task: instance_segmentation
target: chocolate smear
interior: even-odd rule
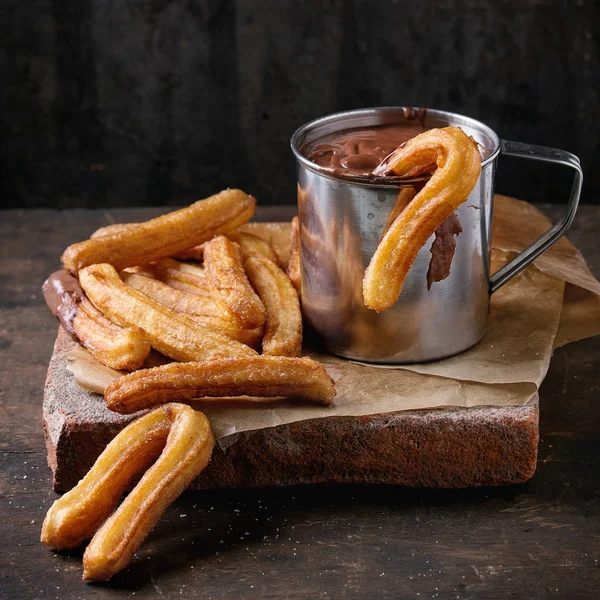
[[[84,293],[77,279],[62,269],[51,274],[45,282],[42,287],[44,298],[50,310],[72,337],[77,340],[73,326],[73,322],[77,313],[78,305],[82,300]]]
[[[452,213],[440,226],[435,233],[435,239],[430,250],[431,254],[431,258],[427,275],[427,289],[430,290],[432,283],[441,281],[449,276],[451,271],[451,265],[455,251],[456,245],[456,237],[463,231],[461,223],[456,213]]]

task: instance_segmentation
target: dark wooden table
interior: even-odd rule
[[[56,495],[51,491],[41,424],[42,389],[57,326],[43,304],[40,283],[59,263],[58,258],[65,246],[111,220],[139,220],[159,213],[158,208],[114,211],[30,211],[0,212],[0,598],[110,598],[114,597],[291,598],[600,598],[600,363],[600,338],[583,341],[557,351],[541,391],[541,448],[537,473],[529,483],[518,487],[453,491],[417,490],[393,487],[351,486],[187,493],[171,506],[130,567],[104,586],[81,583],[81,551],[57,554],[38,542],[42,519]],[[589,261],[596,275],[600,277],[600,207],[583,206],[570,235]],[[260,214],[265,219],[287,218],[292,209],[273,209]],[[561,209],[543,207],[554,218]]]

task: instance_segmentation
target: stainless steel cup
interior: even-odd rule
[[[423,246],[407,277],[398,302],[389,310],[377,313],[364,307],[362,299],[362,281],[365,270],[377,246],[389,215],[402,191],[420,182],[393,178],[336,177],[308,160],[300,151],[305,144],[332,133],[354,128],[404,123],[410,113],[403,108],[385,107],[338,113],[305,124],[293,134],[291,146],[297,160],[303,313],[330,352],[352,359],[377,363],[409,363],[436,360],[456,354],[476,344],[486,332],[490,295],[559,239],[571,224],[577,208],[583,177],[578,157],[565,151],[503,140],[483,123],[461,115],[437,110],[426,110],[425,128],[459,126],[480,144],[486,155],[478,182],[467,200],[456,212],[464,228],[458,239],[450,275],[427,290],[427,274],[433,237]],[[575,170],[574,182],[565,214],[559,222],[527,249],[496,273],[490,274],[490,244],[496,162],[500,154],[565,165]]]

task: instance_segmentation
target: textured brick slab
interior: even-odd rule
[[[227,437],[216,448],[208,468],[191,486],[198,488],[279,486],[309,483],[377,483],[446,488],[523,483],[535,472],[539,434],[538,396],[522,407],[498,408],[489,407],[408,411],[357,417],[329,417],[289,424]],[[107,410],[101,396],[82,390],[66,369],[64,355],[75,343],[60,329],[49,367],[44,396],[43,415],[49,465],[54,473],[54,488],[59,491],[69,490],[85,474],[105,446],[133,417],[114,414]]]

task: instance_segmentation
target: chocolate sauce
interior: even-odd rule
[[[77,313],[78,305],[82,300],[84,293],[77,279],[69,274],[64,270],[60,270],[51,274],[45,282],[42,287],[44,298],[50,310],[72,337],[76,338],[73,326],[73,321]]]
[[[401,125],[387,125],[350,129],[328,135],[305,144],[300,151],[310,160],[330,173],[340,176],[360,176],[369,177],[373,175],[373,171],[381,164],[386,157],[407,141],[425,131],[423,124],[409,124]]]
[[[427,290],[431,289],[432,283],[441,281],[449,276],[451,271],[451,264],[455,253],[456,245],[456,238],[463,230],[462,225],[456,213],[452,213],[440,226],[435,233],[435,239],[430,249],[431,257],[427,275]]]

